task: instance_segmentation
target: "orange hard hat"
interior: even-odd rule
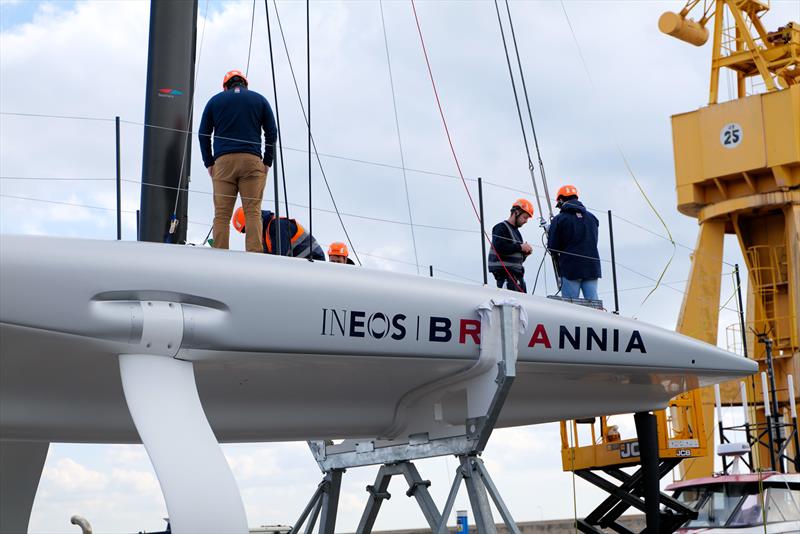
[[[329,245],[328,251],[328,255],[342,256],[346,258],[348,257],[348,248],[344,243],[340,242],[334,242]]]
[[[226,73],[223,79],[222,85],[223,89],[226,89],[226,85],[232,78],[237,76],[243,79],[246,86],[248,83],[247,78],[241,71],[237,70],[231,70]]]
[[[557,193],[556,200],[560,199],[562,197],[568,197],[573,196],[578,197],[578,191],[576,187],[572,185],[565,185],[560,187]]]
[[[516,207],[527,213],[530,217],[534,217],[534,210],[533,206],[529,200],[521,198],[515,201],[512,208]]]
[[[243,209],[240,205],[235,211],[232,218],[232,224],[236,230],[241,233],[245,233],[245,214]]]

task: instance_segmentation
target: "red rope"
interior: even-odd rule
[[[474,200],[468,187],[461,168],[448,127],[434,78],[415,5],[415,1],[411,0],[412,8],[424,56],[437,105],[444,128],[450,149],[463,185],[477,220],[481,222],[480,216]],[[508,277],[514,284],[519,292],[525,293],[515,277],[509,270],[494,246],[487,233],[482,229],[484,237],[497,257]]]

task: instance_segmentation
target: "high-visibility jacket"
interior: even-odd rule
[[[275,217],[273,212],[266,210],[262,210],[262,221],[264,236],[264,247],[265,253],[304,258],[313,257],[311,259],[325,261],[325,256],[323,250],[316,240],[305,230],[303,226],[294,219],[281,217],[279,224],[275,224]],[[277,231],[280,231],[281,251],[277,250]]]
[[[506,269],[512,273],[519,275],[524,274],[524,270],[523,263],[525,259],[521,246],[524,242],[518,229],[506,221],[502,221],[493,227],[492,234],[492,248],[489,252],[487,266],[489,271],[493,273],[497,272],[500,273],[504,272],[504,264]]]

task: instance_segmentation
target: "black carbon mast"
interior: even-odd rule
[[[192,113],[197,32],[196,28],[198,5],[197,0],[174,1],[170,0],[152,0],[151,4],[142,171],[141,208],[141,223],[138,237],[140,241],[186,243],[189,171],[191,167]]]

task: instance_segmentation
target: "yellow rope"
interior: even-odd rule
[[[571,467],[572,483],[573,511],[573,525],[576,534],[580,533],[579,532],[578,528],[577,507],[576,478],[574,466],[575,447],[572,442],[573,432],[568,432],[568,442],[569,446]],[[574,426],[576,422],[572,421],[572,425]]]
[[[735,272],[733,273],[729,273],[733,281],[734,289],[732,293],[729,298],[725,302],[725,303],[720,306],[720,310],[724,309],[737,294],[739,289],[739,284],[737,284],[735,276]],[[738,311],[738,300],[737,303],[737,313]]]
[[[672,245],[673,249],[672,253],[664,268],[658,277],[655,285],[652,289],[645,297],[640,304],[640,308],[644,305],[653,293],[658,289],[674,258],[677,250],[677,245],[668,226],[644,190],[632,169],[616,136],[614,135],[614,142],[624,164],[626,169],[632,178],[636,186],[643,197],[666,231],[669,240]],[[561,5],[574,42],[576,46],[579,56],[593,94],[597,95],[598,93],[575,32],[565,6],[564,0],[560,0]]]

